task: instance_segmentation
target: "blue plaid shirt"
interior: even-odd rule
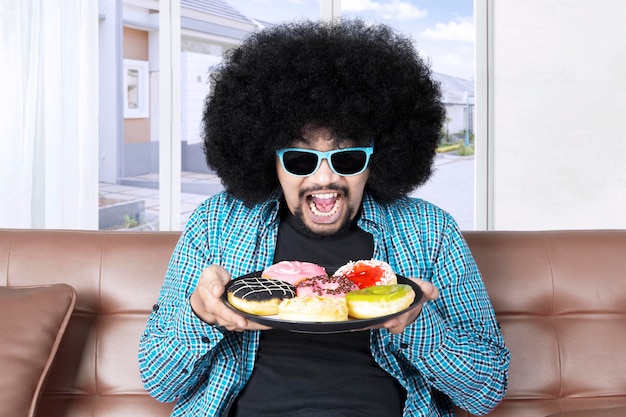
[[[374,236],[374,259],[386,260],[399,275],[431,281],[441,292],[438,300],[426,303],[419,318],[401,334],[395,335],[383,330],[371,330],[371,351],[376,362],[400,382],[407,392],[404,416],[455,416],[450,401],[475,414],[484,414],[497,405],[505,393],[510,356],[497,325],[493,310],[476,265],[456,223],[448,213],[422,200],[406,198],[383,205],[365,193],[359,226]],[[140,341],[139,362],[142,379],[147,390],[160,401],[177,401],[172,416],[226,416],[232,403],[251,375],[259,340],[259,331],[230,332],[219,326],[210,325],[200,320],[192,311],[189,300],[203,269],[212,264],[222,265],[234,277],[269,266],[273,260],[279,221],[279,192],[271,199],[250,208],[226,193],[219,194],[202,203],[191,217],[173,253],[160,294]]]

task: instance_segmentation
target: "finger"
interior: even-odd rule
[[[253,322],[249,320],[248,321],[248,325],[246,326],[246,330],[268,330],[273,329],[269,326],[268,326]]]
[[[418,278],[409,278],[413,281],[418,284],[423,294],[423,301],[434,300],[439,297],[439,291],[434,284],[431,283]]]
[[[209,289],[211,294],[216,298],[220,297],[223,294],[225,286],[230,280],[231,278],[230,274],[224,269],[217,265],[211,265],[205,269],[202,273],[199,284],[207,286]]]
[[[221,281],[217,280],[213,280],[209,285],[211,295],[215,298],[220,298],[224,292],[225,286]]]
[[[225,305],[222,302],[216,313],[217,318],[219,323],[226,327],[235,326],[236,329],[244,330],[248,325],[248,320],[244,317],[236,313]]]
[[[250,321],[243,317],[239,316],[235,314],[235,317],[227,319],[222,323],[219,323],[229,331],[236,331],[241,332],[245,330],[267,330],[271,329],[271,327]]]

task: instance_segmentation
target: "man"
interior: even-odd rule
[[[438,87],[410,41],[388,28],[349,20],[330,23],[306,21],[275,26],[252,36],[230,53],[214,76],[213,90],[206,101],[203,122],[207,161],[220,177],[227,191],[208,199],[194,212],[173,254],[160,295],[140,343],[139,363],[145,387],[159,401],[176,401],[173,416],[218,416],[241,417],[270,416],[453,416],[453,403],[475,414],[485,414],[504,397],[509,358],[481,277],[456,224],[449,214],[427,202],[404,196],[428,179],[445,114]],[[307,334],[267,328],[227,308],[221,298],[230,279],[261,269],[284,259],[316,262],[331,272],[351,260],[374,258],[388,262],[397,274],[416,280],[425,295],[417,307],[370,329],[334,334]]]

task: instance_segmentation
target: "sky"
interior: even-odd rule
[[[421,55],[429,61],[433,71],[452,76],[467,79],[474,79],[474,33],[473,0],[341,0],[342,16],[349,17],[360,17],[367,21],[384,23],[411,37]],[[229,4],[248,17],[275,23],[306,17],[316,19],[320,17],[320,0],[229,0]]]

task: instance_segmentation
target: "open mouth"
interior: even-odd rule
[[[311,211],[314,216],[322,218],[329,218],[333,216],[338,212],[340,205],[340,199],[338,193],[334,192],[329,192],[327,193],[319,193],[310,195],[308,199],[308,204]]]

